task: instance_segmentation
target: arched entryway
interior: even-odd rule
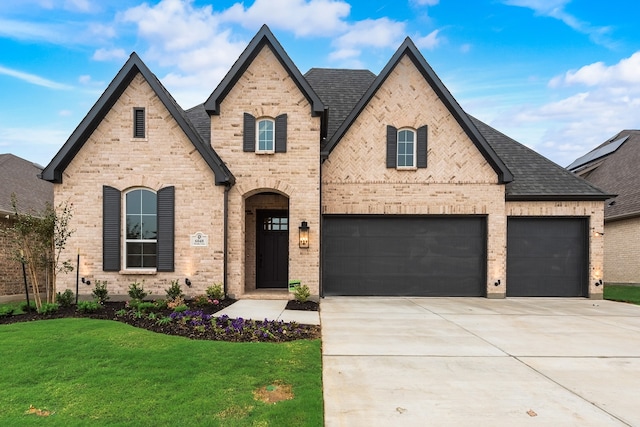
[[[245,291],[250,291],[258,289],[282,289],[287,288],[288,282],[289,258],[289,198],[277,192],[264,191],[252,195],[245,200]]]

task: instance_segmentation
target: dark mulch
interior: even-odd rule
[[[273,342],[290,341],[298,339],[314,339],[320,337],[320,327],[313,325],[301,325],[295,324],[269,326],[276,329],[285,329],[284,334],[260,337],[252,333],[252,328],[247,328],[245,332],[238,332],[230,328],[231,332],[227,334],[213,328],[195,327],[188,323],[173,321],[169,323],[157,322],[158,318],[171,316],[173,310],[165,309],[155,313],[155,319],[150,319],[147,315],[139,316],[133,311],[128,309],[125,302],[113,302],[107,301],[100,310],[94,313],[82,313],[77,311],[75,305],[67,308],[60,308],[57,312],[49,314],[39,314],[33,311],[26,313],[4,317],[0,317],[0,325],[31,321],[64,318],[88,318],[119,321],[136,327],[163,334],[186,337],[191,339],[210,340],[220,340],[238,342],[266,341]],[[190,307],[190,311],[201,311],[203,315],[212,315],[234,303],[235,299],[224,299],[217,305],[208,305],[204,307]],[[243,319],[229,319],[229,323],[238,324],[237,320]],[[128,310],[124,315],[118,315],[119,310]]]
[[[312,301],[300,302],[296,300],[289,300],[286,306],[286,309],[290,310],[313,311],[318,311],[319,307],[319,303]]]

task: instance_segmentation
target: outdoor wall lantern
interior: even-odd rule
[[[187,287],[191,287],[192,284],[189,278],[185,278],[185,283]]]
[[[85,284],[89,286],[91,285],[91,281],[89,280],[85,280],[84,276],[81,280],[83,284]]]
[[[595,286],[597,287],[602,285],[603,284],[602,279],[599,279],[599,280],[595,282]]]
[[[309,229],[307,221],[303,221],[300,226],[299,229],[299,247],[302,248],[309,248]]]

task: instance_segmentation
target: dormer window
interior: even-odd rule
[[[134,108],[133,115],[133,138],[146,138],[145,115],[145,108]]]
[[[256,152],[261,153],[274,153],[275,137],[275,123],[273,119],[268,118],[264,118],[257,121],[257,139]]]

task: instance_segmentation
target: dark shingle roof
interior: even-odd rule
[[[470,116],[474,124],[513,174],[514,180],[506,185],[506,200],[605,200],[611,196],[539,154],[477,119]]]
[[[204,104],[200,104],[185,111],[186,116],[200,135],[205,143],[210,146],[211,140],[211,119],[205,109]]]
[[[42,173],[42,178],[48,181],[60,183],[65,169],[107,114],[137,74],[141,74],[170,113],[188,138],[214,173],[216,184],[233,184],[234,178],[230,171],[211,147],[203,141],[199,133],[187,117],[184,111],[152,72],[148,68],[134,51],[130,57],[88,113]]]
[[[322,142],[321,150],[324,150],[326,142],[334,135],[338,128],[344,121],[371,84],[375,79],[377,75],[368,70],[330,69],[312,68],[304,76],[318,96],[328,108],[328,123],[326,140]]]
[[[578,173],[588,181],[612,194],[618,194],[615,198],[605,205],[605,219],[621,218],[640,215],[640,130],[624,130],[591,151],[593,152],[626,137],[626,139],[618,149],[606,156],[596,159],[590,163],[582,166],[582,171]]]
[[[53,184],[38,178],[42,171],[42,167],[12,154],[0,154],[0,204],[0,214],[4,215],[13,213],[11,201],[12,193],[15,193],[20,213],[30,213],[35,214],[43,211],[47,203],[53,203]]]

